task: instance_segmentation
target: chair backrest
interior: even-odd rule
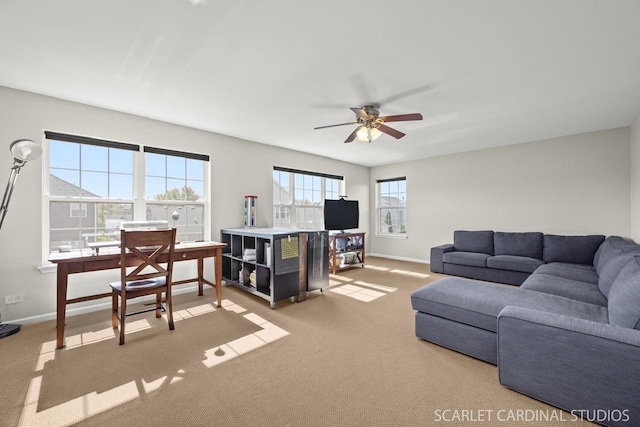
[[[121,230],[121,280],[123,284],[123,292],[125,282],[144,280],[160,277],[166,277],[167,283],[171,283],[172,270],[175,246],[176,228],[166,230],[140,231],[129,231]],[[166,264],[164,268],[158,259],[162,254],[167,254],[167,259],[161,263]],[[138,265],[133,271],[127,273],[127,265]],[[149,266],[151,271],[142,272]],[[130,260],[131,256],[130,254],[134,254],[134,261]]]

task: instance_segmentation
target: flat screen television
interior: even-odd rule
[[[324,214],[325,230],[336,230],[343,231],[349,229],[355,229],[359,227],[359,208],[358,201],[339,199],[340,200],[325,199],[324,206]]]

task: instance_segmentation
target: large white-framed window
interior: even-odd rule
[[[44,145],[43,170],[43,226],[46,231],[43,247],[43,261],[51,252],[82,249],[92,242],[118,241],[121,221],[168,220],[177,230],[177,241],[203,240],[209,231],[208,221],[209,211],[208,191],[209,157],[204,155],[147,147],[142,151],[139,145],[46,131]]]
[[[305,229],[324,229],[324,199],[338,199],[344,192],[344,177],[340,176],[299,170],[275,166],[273,170],[273,223],[274,227]]]
[[[407,216],[407,194],[406,177],[396,177],[396,178],[376,180],[376,191],[377,235],[400,236],[406,236],[407,230],[407,226],[406,222]]]

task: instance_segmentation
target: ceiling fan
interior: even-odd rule
[[[383,133],[385,133],[397,139],[402,138],[405,134],[386,125],[383,123],[390,122],[394,122],[418,120],[422,120],[423,116],[419,113],[384,116],[379,116],[379,111],[369,104],[360,108],[350,108],[356,115],[356,121],[352,122],[318,127],[314,130],[347,125],[359,125],[349,136],[344,142],[349,143],[356,139],[370,142],[378,137]]]

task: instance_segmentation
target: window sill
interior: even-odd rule
[[[57,265],[55,264],[49,263],[51,264],[46,264],[39,266],[37,266],[37,269],[43,274],[55,273],[57,270]]]
[[[395,239],[400,240],[404,240],[408,238],[408,235],[406,234],[375,234],[374,237],[378,238]]]

